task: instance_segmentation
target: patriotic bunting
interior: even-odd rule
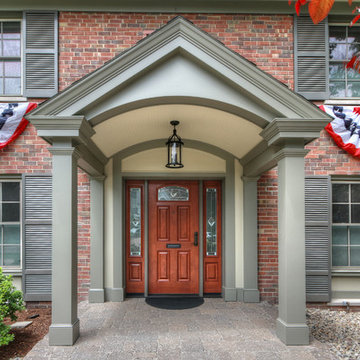
[[[338,146],[355,157],[360,157],[360,107],[344,106],[336,106],[322,105],[320,108],[335,119],[324,128],[334,140]]]
[[[0,103],[0,149],[5,147],[12,142],[23,132],[29,122],[24,117],[25,114],[36,108],[37,104],[35,103]]]

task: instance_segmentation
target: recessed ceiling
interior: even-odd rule
[[[241,158],[262,140],[259,134],[262,129],[256,125],[238,116],[215,109],[200,106],[188,105],[158,105],[139,109],[120,114],[94,127],[96,134],[91,138],[107,157],[111,157],[118,152],[130,146],[151,140],[166,139],[172,134],[172,127],[169,122],[173,120],[179,120],[178,133],[182,138],[185,144],[187,139],[196,140],[216,146],[231,153],[236,157]]]

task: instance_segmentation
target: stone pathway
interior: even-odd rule
[[[143,299],[133,298],[121,303],[89,304],[85,302],[79,304],[79,315],[81,327],[81,336],[73,347],[48,347],[48,336],[38,343],[24,359],[29,360],[52,359],[66,360],[70,359],[83,360],[102,359],[127,360],[140,359],[189,360],[193,359],[220,360],[234,359],[239,360],[281,359],[298,360],[328,360],[335,359],[329,350],[328,346],[313,339],[310,346],[299,346],[287,347],[278,340],[275,334],[276,307],[264,303],[256,304],[232,303],[213,298],[205,299],[205,303],[197,308],[185,310],[161,310],[147,305]]]

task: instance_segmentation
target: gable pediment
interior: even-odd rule
[[[280,82],[257,68],[254,64],[227,48],[221,43],[182,17],[177,17],[162,28],[150,35],[128,50],[122,53],[97,70],[81,79],[37,108],[29,117],[36,116],[64,116],[83,115],[89,120],[93,120],[94,125],[114,115],[113,111],[117,112],[126,111],[133,106],[146,106],[163,104],[180,101],[206,106],[213,106],[223,110],[241,115],[263,128],[275,117],[298,118],[316,118],[323,117],[322,112],[302,97],[297,95]]]

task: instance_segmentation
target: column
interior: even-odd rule
[[[79,320],[77,314],[77,233],[77,161],[79,157],[77,150],[72,146],[70,141],[53,141],[53,147],[49,150],[53,155],[53,221],[52,268],[52,323],[49,330],[49,344],[58,346],[65,345],[73,345],[79,336]]]
[[[304,157],[307,152],[303,147],[294,147],[286,146],[275,155],[278,162],[278,238],[279,253],[278,255],[279,269],[279,279],[278,283],[279,291],[279,311],[276,331],[279,338],[287,345],[304,345],[309,344],[309,330],[306,324],[305,267],[305,236],[304,185]]]
[[[92,303],[103,303],[105,298],[104,293],[104,182],[105,176],[90,177],[90,214],[91,226],[90,249],[90,279],[89,302]]]
[[[258,177],[243,177],[244,199],[244,287],[243,298],[244,302],[259,302],[258,277],[258,245],[257,212],[257,183]]]

